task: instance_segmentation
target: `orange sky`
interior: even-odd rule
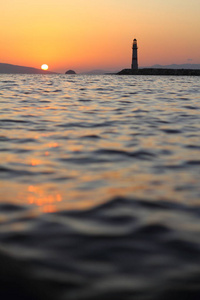
[[[200,0],[194,0],[92,0],[10,0],[1,2],[1,12],[0,25],[1,29],[0,42],[1,47],[0,58],[0,63],[9,63],[39,68],[44,63],[48,64],[50,71],[64,72],[69,69],[73,69],[78,72],[94,69],[117,70],[131,66],[131,46],[133,38],[137,38],[139,50],[139,66],[150,66],[154,64],[189,63],[200,63]]]

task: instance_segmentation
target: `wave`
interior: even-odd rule
[[[199,207],[176,204],[172,202],[140,200],[121,197],[117,197],[91,209],[86,210],[62,211],[38,217],[32,215],[28,217],[29,211],[27,207],[20,208],[16,205],[1,205],[1,209],[8,217],[17,212],[11,223],[3,224],[0,235],[1,247],[0,261],[4,266],[3,281],[7,282],[4,288],[4,295],[9,294],[10,287],[14,280],[19,292],[26,300],[31,290],[32,299],[38,299],[45,295],[46,299],[66,299],[70,300],[122,299],[126,300],[133,299],[149,299],[154,300],[174,298],[179,299],[197,299],[200,294],[200,289],[198,283],[200,276],[198,265],[200,261],[200,241],[198,232],[200,211]],[[26,224],[24,229],[16,231],[13,224]],[[194,220],[191,227],[190,219]]]

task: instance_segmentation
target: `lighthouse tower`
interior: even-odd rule
[[[138,68],[138,64],[137,51],[138,49],[137,44],[137,40],[135,39],[133,40],[132,53],[132,63],[131,68],[135,70],[139,69]]]

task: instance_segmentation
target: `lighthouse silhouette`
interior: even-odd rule
[[[135,39],[133,40],[132,51],[132,62],[131,69],[136,70],[138,69],[138,57],[137,53],[138,49],[137,44],[137,39]]]

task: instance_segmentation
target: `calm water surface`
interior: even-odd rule
[[[170,292],[184,300],[184,295],[190,292],[194,300],[198,291],[196,283],[200,278],[199,264],[200,260],[200,112],[200,81],[198,77],[120,76],[8,75],[0,75],[0,246],[3,253],[16,260],[23,272],[27,272],[31,282],[42,285],[38,292],[47,293],[47,298],[68,299],[134,299],[159,299]]]

